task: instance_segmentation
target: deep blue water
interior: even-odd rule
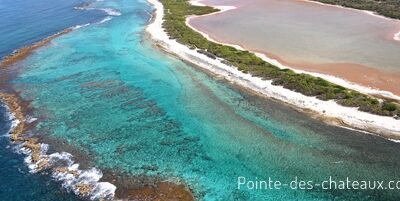
[[[82,5],[83,1],[79,0],[0,0],[0,59],[9,54],[14,50],[41,40],[66,28],[77,25],[95,22],[100,20],[105,17],[105,12],[97,10],[84,11],[74,9],[74,6]],[[15,153],[10,145],[8,138],[3,136],[9,129],[10,123],[4,107],[0,104],[0,190],[0,201],[10,201],[41,200],[45,201],[64,200],[66,201],[79,200],[76,196],[68,193],[61,188],[60,184],[53,181],[46,175],[29,173],[28,167],[24,163],[24,156]]]
[[[155,49],[152,42],[144,36],[143,31],[151,16],[152,7],[144,0],[108,0],[95,2],[92,7],[116,9],[123,14],[109,21],[79,29],[55,39],[50,45],[37,51],[23,62],[24,70],[13,80],[12,85],[20,94],[23,99],[32,101],[33,116],[40,119],[33,132],[38,135],[45,135],[61,140],[84,153],[90,154],[90,159],[97,168],[123,172],[131,176],[144,175],[172,181],[182,181],[190,187],[199,200],[206,201],[303,200],[398,200],[400,194],[396,191],[347,191],[299,190],[257,191],[236,189],[237,175],[253,179],[269,177],[286,182],[297,176],[318,182],[332,175],[342,180],[347,176],[357,180],[399,179],[400,147],[396,144],[377,137],[324,124],[275,101],[258,99],[240,91],[178,60]],[[3,163],[16,160],[6,168],[22,170],[21,174],[1,173],[8,177],[5,186],[23,186],[16,189],[12,188],[5,200],[24,195],[18,189],[28,188],[24,198],[33,193],[46,192],[35,200],[69,197],[64,192],[43,175],[29,175],[22,165],[22,158],[5,149],[7,157]],[[27,186],[29,182],[38,183],[35,187]],[[7,139],[2,139],[5,148]]]
[[[85,1],[79,0],[0,0],[0,58],[1,58],[9,54],[14,50],[26,45],[29,45],[66,28],[80,24],[84,24],[97,21],[104,17],[105,13],[97,10],[83,11],[74,9],[74,7],[83,3]]]
[[[1,132],[0,142],[0,200],[5,201],[24,201],[28,200],[39,201],[53,201],[57,200],[62,201],[67,201],[80,200],[75,196],[68,193],[63,189],[61,188],[59,184],[49,179],[48,175],[38,174],[30,174],[28,168],[24,163],[24,156],[15,153],[10,145],[8,138],[4,136],[4,133],[8,132],[10,125],[10,120],[3,105],[0,103],[0,134]]]

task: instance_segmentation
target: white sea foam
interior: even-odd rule
[[[101,21],[95,23],[97,24],[101,24],[111,20],[113,18],[110,16],[120,16],[121,14],[120,12],[114,9],[108,8],[99,8],[81,7],[75,7],[75,9],[84,10],[101,10],[107,13],[108,16],[101,20]],[[87,24],[77,25],[72,28],[75,30],[92,25],[89,23],[85,23]]]
[[[302,109],[313,111],[325,118],[336,119],[349,126],[356,129],[365,130],[383,135],[390,134],[400,136],[400,121],[390,117],[375,115],[365,112],[360,111],[356,108],[345,107],[338,104],[334,101],[324,101],[320,100],[315,97],[311,97],[286,89],[281,86],[273,85],[271,80],[264,80],[259,77],[254,77],[249,74],[243,73],[236,68],[222,63],[222,59],[212,59],[203,54],[198,53],[196,50],[192,50],[174,40],[170,39],[162,27],[164,11],[161,3],[156,0],[147,0],[155,6],[156,10],[156,16],[152,23],[145,29],[150,33],[151,37],[167,50],[177,55],[183,59],[191,62],[202,68],[217,74],[230,81],[257,92],[268,97],[274,98]]]
[[[28,166],[31,173],[35,173],[42,170],[39,166],[42,162],[48,162],[48,165],[44,168],[51,170],[51,176],[56,180],[62,182],[62,186],[69,191],[71,191],[78,195],[90,198],[92,200],[112,200],[115,195],[116,186],[108,182],[100,182],[100,180],[103,176],[102,172],[95,168],[91,168],[83,170],[79,168],[79,164],[74,162],[73,157],[70,153],[64,152],[58,152],[47,155],[48,148],[48,144],[41,144],[41,152],[42,154],[39,161],[35,163],[32,163],[32,154],[31,150],[24,147],[20,147],[20,152],[26,154],[27,156],[24,161]],[[89,186],[89,194],[82,194],[78,186],[83,184]],[[64,168],[62,171],[57,168]]]
[[[95,23],[97,24],[101,24],[111,20],[111,19],[114,17],[108,16],[103,19]],[[72,28],[75,30],[85,27],[86,27],[92,24],[88,23],[85,23],[87,24],[77,25]]]
[[[17,153],[26,155],[24,161],[28,167],[31,173],[36,173],[44,168],[52,171],[52,177],[57,180],[62,182],[63,187],[74,192],[76,194],[82,196],[86,196],[92,200],[113,200],[115,195],[116,186],[108,182],[99,182],[103,175],[101,171],[95,168],[92,168],[84,170],[79,169],[79,164],[74,162],[73,157],[70,153],[64,152],[59,152],[47,154],[50,145],[42,143],[40,145],[40,159],[34,164],[32,160],[32,150],[28,148],[24,147],[24,143],[19,143],[11,147]],[[22,122],[12,113],[7,105],[4,105],[10,121],[11,125],[9,130],[5,136],[10,136],[9,134]],[[120,12],[116,10],[107,8],[102,8],[100,9],[110,15],[97,23],[102,23],[112,19],[110,16],[121,16]],[[88,195],[82,195],[78,188],[75,186],[78,184],[86,184],[90,186],[90,191]],[[36,118],[28,116],[28,118],[21,120],[27,123],[31,123],[37,120]],[[72,28],[77,29],[91,25],[89,23],[81,25],[78,25]],[[62,172],[57,171],[57,168],[61,168],[66,167],[68,171]],[[75,9],[90,10],[93,8],[75,7]],[[43,162],[49,162],[45,167],[39,167],[39,165]]]
[[[5,109],[6,115],[8,118],[9,124],[10,122],[10,127],[8,131],[9,132],[7,132],[1,135],[4,137],[9,137],[12,130],[13,130],[17,127],[20,122],[16,117],[16,115],[12,112],[10,111],[9,107],[5,104],[0,103],[2,104],[2,105]]]
[[[81,6],[77,7],[74,7],[74,9],[81,10],[100,10],[106,13],[107,15],[109,15],[100,21],[95,23],[97,24],[101,24],[111,20],[113,18],[110,16],[118,16],[122,15],[122,13],[115,9],[109,8],[95,8],[87,6]],[[79,29],[83,27],[89,26],[91,24],[89,23],[81,25],[79,25],[76,26],[72,29]]]
[[[400,140],[390,139],[388,140],[392,141],[396,143],[400,143]]]
[[[72,28],[75,30],[91,25],[89,24],[91,23],[85,23],[87,24],[77,25]]]
[[[25,122],[29,123],[33,123],[34,122],[38,119],[37,118],[29,116],[27,116]]]
[[[91,200],[110,199],[110,200],[114,198],[116,187],[112,184],[108,182],[99,182],[103,175],[101,171],[95,168],[91,168],[86,170],[79,170],[79,164],[74,163],[67,167],[68,171],[62,172],[53,171],[52,176],[57,180],[63,182],[63,187],[74,192],[76,194],[82,194],[76,186],[76,185],[83,184],[87,185],[91,187],[91,191],[89,196]]]
[[[101,24],[111,20],[113,18],[109,16],[106,17],[100,21],[95,24]]]
[[[100,10],[106,13],[107,15],[112,16],[118,16],[122,15],[122,13],[115,9],[109,8],[95,8],[84,6],[82,7],[74,7],[74,9],[81,10]]]
[[[119,16],[123,14],[117,10],[109,8],[100,8],[97,10],[101,10],[107,13],[108,15],[113,16]]]
[[[48,154],[49,145],[44,143],[40,144],[40,160],[35,163],[32,160],[32,150],[28,148],[24,147],[24,143],[13,145],[13,150],[17,153],[26,155],[24,161],[27,165],[31,173],[36,173],[41,170],[48,169],[52,171],[52,177],[56,180],[62,182],[62,186],[78,195],[87,197],[93,200],[113,200],[115,194],[116,186],[108,182],[99,182],[103,175],[101,171],[95,168],[92,168],[84,170],[79,169],[79,164],[74,162],[73,157],[70,153],[64,152],[59,152]],[[82,195],[82,194],[77,187],[78,184],[86,184],[90,187],[90,191],[88,195]],[[12,120],[12,124],[10,132],[17,126],[19,122],[12,113],[9,113],[10,120]],[[56,169],[60,167],[64,167],[69,171],[61,172]],[[48,162],[46,166],[42,167],[39,167],[42,162]]]

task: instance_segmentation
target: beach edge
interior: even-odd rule
[[[170,39],[168,35],[162,27],[164,12],[164,8],[161,2],[157,0],[147,0],[155,9],[154,15],[152,20],[146,29],[154,43],[161,47],[171,54],[176,55],[181,59],[201,68],[209,71],[243,87],[263,96],[281,101],[309,114],[310,112],[319,118],[330,124],[334,125],[362,131],[371,134],[375,134],[390,140],[400,140],[400,122],[392,117],[386,117],[372,114],[360,111],[355,108],[345,107],[340,105],[333,101],[323,101],[313,97],[309,97],[279,86],[273,85],[271,80],[266,80],[246,74],[232,67],[223,64],[220,59],[212,59],[174,40]]]

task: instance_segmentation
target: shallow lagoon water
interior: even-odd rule
[[[296,177],[319,182],[332,176],[338,179],[387,180],[400,180],[398,170],[400,160],[397,154],[400,150],[398,144],[366,134],[326,125],[275,101],[260,99],[212,77],[155,48],[143,31],[149,21],[152,9],[146,1],[121,0],[97,2],[91,6],[117,9],[123,14],[103,23],[84,27],[54,40],[49,46],[42,48],[22,63],[25,67],[12,84],[25,100],[31,100],[34,108],[33,116],[40,120],[33,132],[39,135],[44,135],[58,139],[86,154],[92,164],[101,169],[133,175],[144,175],[187,184],[199,200],[321,200],[344,199],[374,200],[378,199],[393,200],[400,197],[399,191],[331,191],[318,189],[310,190],[237,190],[237,176],[265,179],[269,177],[288,183]]]
[[[2,0],[0,3],[0,11],[1,15],[0,22],[0,59],[11,53],[16,49],[39,41],[66,28],[77,25],[99,21],[106,16],[104,12],[96,10],[86,11],[79,11],[73,8],[84,2],[79,0],[62,1],[44,0],[39,1],[25,0]],[[9,117],[4,106],[0,102],[0,182],[0,200],[8,201],[9,200],[16,201],[35,200],[52,201],[57,200],[64,201],[80,200],[75,195],[67,193],[66,190],[61,188],[61,184],[50,179],[48,175],[36,174],[29,173],[29,169],[24,162],[24,156],[16,153],[17,148],[11,145],[6,134],[10,127],[10,123]],[[0,74],[4,73],[2,68]]]

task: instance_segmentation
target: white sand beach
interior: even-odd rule
[[[212,72],[234,83],[270,98],[276,99],[300,109],[304,111],[311,111],[315,114],[318,114],[319,118],[323,119],[330,123],[384,136],[385,138],[399,140],[400,138],[400,121],[390,117],[375,115],[360,111],[356,108],[345,107],[340,105],[333,101],[323,101],[316,98],[307,96],[284,88],[280,86],[272,85],[272,80],[266,80],[246,74],[233,67],[223,64],[221,59],[213,59],[199,53],[195,50],[192,50],[174,40],[169,39],[167,34],[162,27],[164,13],[163,6],[158,0],[148,0],[155,8],[155,17],[150,25],[146,29],[154,41],[171,53],[177,55],[182,59],[190,62],[204,69]],[[312,73],[308,73],[313,75],[322,77],[332,82],[341,83],[342,86],[354,89],[364,93],[374,94],[378,94],[400,100],[400,97],[394,95],[389,92],[384,92],[352,84],[338,78]],[[287,68],[275,60],[270,59],[261,54],[256,54],[265,60],[280,67]],[[223,7],[220,12],[235,9],[231,7]],[[235,46],[237,49],[242,47]],[[297,70],[295,72],[302,72]]]

